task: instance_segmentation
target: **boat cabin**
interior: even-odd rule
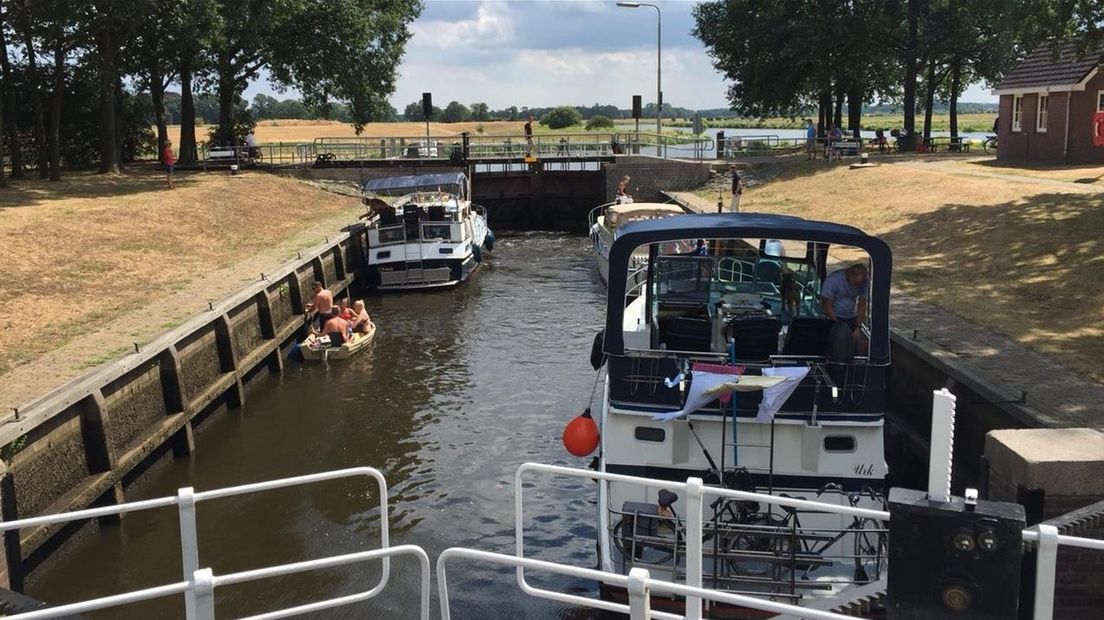
[[[377,247],[394,244],[425,242],[458,242],[473,235],[463,227],[470,218],[473,207],[468,199],[469,183],[465,174],[457,172],[393,177],[368,181],[363,184],[364,201],[369,210],[368,219],[373,224],[368,230],[370,247]]]
[[[610,400],[677,409],[682,395],[663,380],[687,372],[693,362],[739,365],[754,375],[769,367],[806,366],[811,371],[781,413],[806,416],[815,411],[879,416],[885,409],[885,367],[889,362],[888,300],[891,259],[886,244],[851,227],[790,217],[758,214],[684,215],[623,226],[610,252],[609,306],[603,348],[609,359]],[[868,321],[857,346],[848,328],[841,344],[836,322],[824,312],[820,287],[829,273],[853,264],[868,266]],[[647,252],[647,277],[634,282],[611,274],[629,274],[639,253]],[[762,394],[750,393],[739,397],[739,413],[754,416]],[[688,246],[696,248],[689,253],[680,250]]]

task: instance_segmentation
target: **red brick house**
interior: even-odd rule
[[[1081,164],[1104,163],[1104,146],[1094,146],[1094,115],[1104,111],[1104,50],[1078,56],[1073,45],[1058,46],[1048,44],[1040,47],[1023,59],[1000,83],[993,92],[1000,96],[997,134],[999,138],[998,159],[1004,161]]]

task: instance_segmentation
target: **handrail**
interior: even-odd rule
[[[183,593],[196,601],[194,608],[187,611],[187,618],[198,620],[215,620],[215,588],[321,569],[347,565],[381,558],[385,565],[389,565],[390,557],[398,555],[413,555],[419,561],[421,577],[419,600],[421,620],[429,620],[431,581],[430,561],[426,552],[415,544],[396,546],[244,571],[217,576],[210,568],[196,569],[188,580],[70,604],[45,608],[8,616],[12,620],[39,620],[63,617],[156,599]],[[371,590],[250,616],[241,620],[275,620],[352,604],[371,599],[380,592],[376,587]]]
[[[852,617],[745,595],[684,585],[652,578],[646,569],[634,568],[626,575],[567,565],[534,559],[463,548],[453,547],[442,552],[437,561],[437,575],[441,620],[451,620],[447,581],[447,563],[454,558],[474,560],[515,567],[520,575],[525,568],[542,570],[561,575],[597,581],[627,590],[629,604],[618,603],[558,592],[542,591],[556,596],[542,596],[551,600],[629,615],[630,620],[670,619],[681,620],[684,616],[650,609],[651,591],[685,597],[688,602],[686,619],[690,617],[689,601],[693,599],[720,602],[777,614],[786,613],[817,620],[847,620]]]
[[[374,478],[378,484],[380,493],[381,547],[385,549],[389,547],[388,489],[386,480],[380,471],[371,467],[355,467],[198,492],[191,487],[178,489],[177,495],[83,510],[0,522],[0,532],[4,532],[26,528],[171,506],[177,505],[181,545],[181,557],[184,577],[187,581],[200,569],[198,551],[198,532],[196,524],[196,504],[199,502],[343,478],[366,476]],[[380,581],[370,592],[373,597],[385,588],[390,578],[390,563],[388,557],[383,557],[383,569]],[[196,611],[195,591],[190,588],[185,591],[186,614],[192,619]]]

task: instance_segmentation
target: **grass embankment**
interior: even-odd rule
[[[0,239],[5,255],[0,291],[8,310],[0,325],[0,397],[12,398],[17,387],[23,400],[12,403],[0,398],[0,405],[13,406],[36,395],[35,388],[47,387],[117,355],[207,308],[207,301],[229,294],[267,269],[295,255],[295,251],[319,242],[360,213],[359,201],[291,179],[260,173],[247,173],[232,177],[224,173],[178,173],[177,190],[168,190],[160,172],[136,170],[122,175],[69,174],[62,182],[22,181],[0,191]],[[44,355],[56,356],[63,346],[71,352],[46,364],[41,373],[31,370],[43,365]]]
[[[999,166],[991,160],[930,157],[900,158],[875,168],[851,170],[845,165],[829,165],[822,162],[799,162],[785,168],[778,177],[745,192],[741,210],[781,213],[850,224],[886,239],[895,254],[894,284],[904,292],[933,303],[1028,346],[1092,378],[1104,382],[1104,280],[1104,168],[1015,168]],[[699,191],[702,197],[716,201],[716,188]]]

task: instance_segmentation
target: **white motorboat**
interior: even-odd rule
[[[488,226],[485,209],[471,203],[469,181],[464,173],[454,172],[383,178],[368,181],[363,184],[364,200],[368,207],[368,281],[372,288],[382,291],[441,288],[460,284],[475,272],[483,259],[482,249],[493,249],[494,237]]]
[[[596,466],[602,472],[683,482],[692,477],[704,478],[707,485],[809,498],[840,505],[882,509],[885,500],[883,436],[889,356],[888,308],[891,256],[884,242],[850,227],[783,216],[756,214],[708,214],[655,218],[619,226],[608,255],[610,279],[605,330],[592,353],[592,362],[607,365],[604,403],[597,419],[601,440]],[[787,603],[836,594],[847,587],[884,577],[886,530],[883,523],[838,514],[774,508],[756,502],[724,500],[705,507],[703,573],[708,587],[767,596]],[[613,481],[599,483],[599,569],[624,574],[638,566],[677,582],[687,572],[685,529],[678,516],[686,507],[664,490]],[[828,269],[829,251],[846,247],[850,257],[861,251],[871,266],[869,351],[857,356],[847,327],[841,349],[837,324],[822,315],[820,289]],[[668,244],[705,239],[707,251],[692,255],[665,252]],[[604,596],[623,600],[624,591],[602,586]],[[645,274],[639,283],[626,276],[635,271]],[[644,267],[633,264],[644,255]]]
[[[631,222],[658,219],[688,213],[685,209],[678,204],[652,203],[614,202],[597,207],[589,213],[589,226],[590,236],[598,267],[600,277],[603,283],[608,283],[609,271],[609,252],[619,228]],[[646,253],[635,255],[629,271],[629,278],[637,277],[637,268],[646,262]]]
[[[373,341],[377,328],[375,324],[371,323],[368,331],[364,333],[355,332],[350,336],[339,346],[332,346],[328,336],[309,335],[300,346],[300,352],[304,360],[315,361],[322,361],[347,359],[365,349]]]

